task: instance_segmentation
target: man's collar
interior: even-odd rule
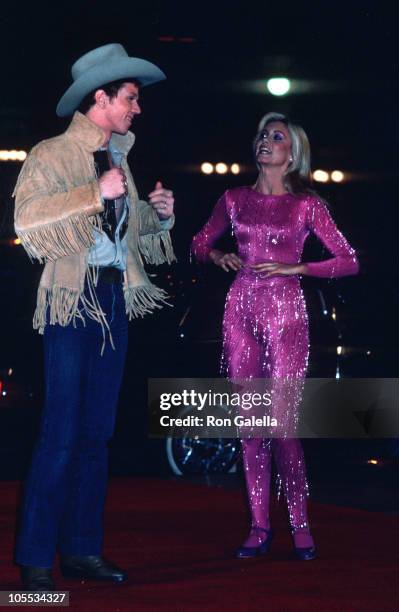
[[[100,148],[103,144],[105,139],[105,135],[103,130],[84,115],[77,110],[73,116],[72,120],[66,132],[69,137],[80,142],[85,149],[92,153]],[[134,143],[135,139],[135,135],[130,131],[125,135],[113,134],[110,141],[110,147],[117,150],[122,154],[127,155]]]
[[[110,149],[114,149],[123,154],[127,155],[133,145],[135,141],[135,136],[132,132],[128,131],[126,135],[122,135],[114,133],[113,134],[110,141]]]

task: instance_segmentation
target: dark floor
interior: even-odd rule
[[[272,499],[271,516],[275,537],[268,554],[255,559],[237,560],[233,552],[242,542],[247,532],[246,500],[242,490],[237,489],[237,477],[232,475],[223,479],[207,479],[216,486],[204,486],[204,482],[161,478],[113,478],[110,483],[105,516],[105,555],[125,569],[129,577],[128,581],[120,585],[62,579],[56,562],[54,575],[58,588],[70,591],[70,609],[98,612],[163,610],[173,612],[197,610],[247,612],[265,610],[272,612],[307,612],[315,610],[323,612],[398,612],[399,584],[397,580],[397,545],[399,530],[397,518],[370,512],[311,501],[309,511],[318,552],[318,560],[302,564],[294,558],[284,504]],[[19,483],[0,482],[2,541],[0,556],[0,572],[3,591],[19,589],[19,569],[12,564],[13,534]]]

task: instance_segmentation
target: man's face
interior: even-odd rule
[[[113,132],[124,135],[129,129],[135,115],[142,113],[138,102],[139,94],[139,90],[138,86],[132,83],[125,83],[119,90],[116,96],[112,98],[105,96],[106,102],[104,110],[104,116],[108,129]]]

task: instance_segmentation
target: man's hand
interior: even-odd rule
[[[240,258],[234,253],[224,253],[216,249],[212,249],[209,255],[210,259],[218,266],[227,272],[231,270],[237,271],[242,268],[243,264]]]
[[[127,191],[127,182],[126,177],[124,171],[120,168],[115,167],[110,170],[103,173],[99,179],[100,192],[102,198],[110,200],[118,198],[125,194]]]
[[[306,269],[304,264],[289,264],[273,262],[263,262],[265,263],[253,264],[248,266],[256,272],[262,273],[263,277],[275,276],[276,275],[288,276],[302,274],[306,273]]]
[[[153,207],[157,214],[160,219],[167,219],[171,217],[173,213],[174,202],[173,191],[163,188],[161,181],[157,181],[154,189],[148,196],[150,205]]]

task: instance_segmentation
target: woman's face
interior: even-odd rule
[[[281,167],[283,172],[290,163],[292,141],[287,127],[283,122],[277,121],[270,122],[257,134],[255,142],[255,159],[260,166],[270,166]]]

